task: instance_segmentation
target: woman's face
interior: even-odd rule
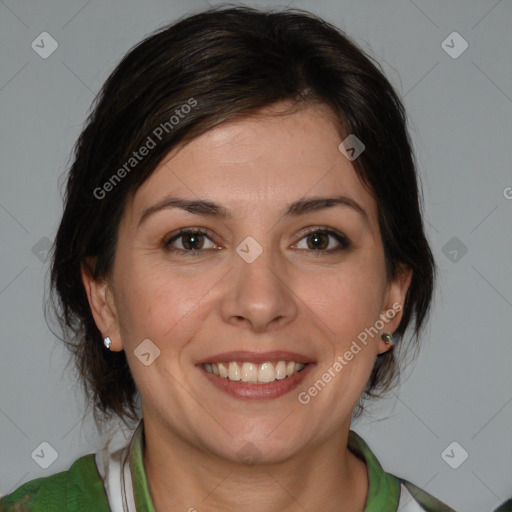
[[[362,184],[351,163],[338,148],[341,141],[326,107],[308,107],[294,114],[239,119],[217,127],[189,143],[179,152],[173,151],[140,188],[126,208],[120,225],[117,250],[111,280],[92,286],[96,322],[104,335],[113,338],[112,350],[124,349],[142,399],[145,423],[206,452],[235,461],[246,455],[277,462],[347,432],[354,407],[364,389],[377,355],[387,349],[379,334],[396,330],[409,276],[388,283],[375,201]],[[377,324],[379,333],[365,336],[361,333]]]

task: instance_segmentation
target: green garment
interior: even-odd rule
[[[512,498],[499,506],[494,512],[512,512]]]
[[[68,470],[51,476],[32,480],[22,485],[12,493],[0,500],[0,512],[111,512],[101,477],[96,466],[94,454],[89,454],[76,460]],[[351,451],[365,461],[368,470],[369,484],[367,500],[364,512],[397,512],[400,500],[400,507],[404,506],[403,498],[406,492],[415,505],[410,510],[433,512],[454,512],[453,510],[413,485],[384,471],[365,441],[355,431],[350,431],[348,446]],[[150,493],[143,462],[143,449],[144,443],[143,424],[142,420],[132,436],[129,461],[133,484],[133,490],[137,512],[155,512]]]

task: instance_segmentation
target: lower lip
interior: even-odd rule
[[[256,384],[239,381],[233,381],[227,378],[220,377],[208,372],[200,364],[198,367],[214,386],[224,392],[239,399],[252,400],[277,398],[290,392],[300,384],[315,365],[314,363],[308,363],[302,371],[286,378],[269,383],[263,384]]]

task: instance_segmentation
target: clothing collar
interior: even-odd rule
[[[375,456],[366,443],[356,432],[349,430],[348,445],[349,450],[365,462],[367,467],[369,484],[367,497],[364,512],[396,512],[400,496],[400,481],[391,475],[385,472]]]
[[[134,435],[131,442],[130,457],[130,467],[132,475],[133,485],[133,493],[137,512],[155,512],[154,506],[151,497],[144,467],[143,459],[144,439],[143,420],[141,420],[135,431]]]
[[[140,420],[127,446],[123,449],[115,450],[112,444],[96,454],[96,462],[103,481],[112,512],[155,512],[144,467],[144,435],[143,420]],[[367,499],[364,512],[396,512],[400,497],[400,483],[398,479],[384,471],[377,459],[363,439],[355,432],[350,430],[348,440],[348,448],[366,464],[369,483]]]
[[[150,493],[143,462],[144,435],[143,420],[140,420],[136,428],[128,434],[120,429],[105,443],[104,447],[95,454],[95,462],[104,487],[111,512],[155,512]]]

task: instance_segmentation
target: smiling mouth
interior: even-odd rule
[[[249,362],[239,361],[235,361],[211,363],[205,363],[201,365],[205,371],[209,373],[230,381],[235,381],[253,384],[268,384],[279,380],[283,380],[293,376],[304,370],[308,363],[304,364],[293,361],[278,360],[280,361],[267,361],[260,364]]]

